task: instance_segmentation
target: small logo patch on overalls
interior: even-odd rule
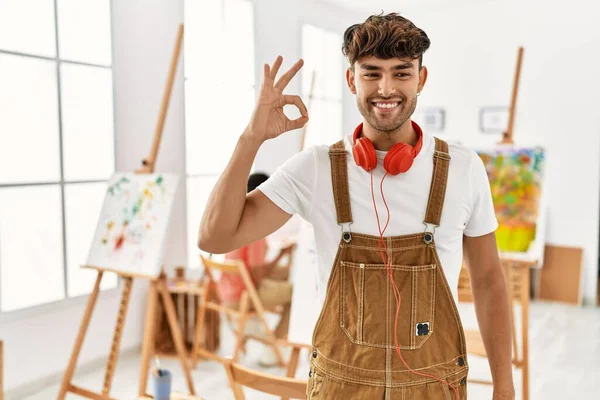
[[[416,326],[416,335],[419,336],[425,336],[429,334],[429,322],[425,322],[421,323],[418,323]]]

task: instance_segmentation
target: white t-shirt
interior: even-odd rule
[[[292,157],[266,181],[259,188],[267,197],[288,214],[298,214],[313,225],[317,256],[317,281],[318,303],[322,308],[326,293],[327,284],[341,237],[341,228],[337,223],[328,146],[321,145],[311,147]],[[494,231],[498,226],[494,211],[488,178],[483,163],[475,151],[461,145],[449,144],[450,162],[447,186],[440,225],[435,231],[435,243],[441,263],[455,300],[457,300],[457,288],[463,255],[462,236],[481,236]],[[385,236],[392,236],[419,233],[425,230],[424,221],[432,177],[435,142],[433,136],[424,133],[423,146],[409,171],[395,176],[389,175],[384,179],[383,190],[391,215]],[[379,236],[372,197],[370,173],[355,164],[351,150],[352,134],[344,138],[347,154],[348,178],[352,217],[351,232]],[[381,227],[385,225],[387,214],[380,192],[380,182],[385,172],[382,165],[386,152],[377,151],[378,165],[373,172],[373,186]]]

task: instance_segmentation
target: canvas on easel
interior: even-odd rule
[[[499,225],[496,236],[501,259],[523,262],[532,267],[538,267],[542,264],[544,255],[547,197],[544,190],[546,151],[541,145],[514,144],[514,131],[518,93],[524,54],[524,48],[519,46],[510,104],[508,125],[500,142],[494,147],[476,149],[484,162],[490,183],[494,206]]]
[[[175,307],[167,289],[166,279],[162,266],[164,246],[174,198],[177,192],[178,176],[155,173],[155,166],[183,39],[183,24],[180,24],[163,99],[149,157],[142,161],[142,167],[133,174],[115,174],[109,182],[99,221],[88,258],[88,264],[81,267],[97,270],[97,275],[93,290],[89,296],[68,365],[63,376],[57,399],[64,400],[68,392],[90,399],[111,399],[110,392],[120,351],[120,345],[134,278],[150,281],[138,392],[140,396],[145,395],[150,357],[154,350],[152,344],[155,328],[156,306],[159,294],[163,300],[167,317],[179,359],[190,394],[195,394],[189,362],[178,323]],[[120,277],[122,285],[122,293],[101,394],[72,384],[76,366],[98,297],[103,274],[108,271],[116,273]]]
[[[103,204],[86,265],[116,272],[127,272],[140,276],[155,277],[159,275],[162,264],[165,240],[180,177],[172,174],[148,174],[118,173],[113,175],[108,184]]]
[[[496,217],[499,225],[496,234],[498,247],[501,252],[527,252],[536,236],[538,224],[541,214],[541,205],[543,181],[545,172],[545,150],[540,146],[512,146],[500,145],[494,148],[476,150],[484,164],[489,180]]]

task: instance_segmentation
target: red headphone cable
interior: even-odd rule
[[[373,174],[371,169],[370,173],[371,181],[371,189],[372,197],[378,228],[380,239],[378,243],[380,255],[392,284],[397,304],[394,327],[394,338],[396,351],[405,367],[412,372],[418,375],[432,378],[448,386],[454,391],[456,400],[459,400],[459,394],[457,388],[445,380],[432,375],[416,371],[410,368],[402,356],[400,347],[398,343],[397,334],[397,328],[399,316],[399,312],[401,303],[401,298],[399,290],[393,278],[391,258],[388,253],[387,261],[383,251],[387,254],[388,250],[383,236],[388,226],[390,220],[391,214],[384,195],[383,188],[383,183],[388,173],[386,172],[381,181],[380,188],[382,198],[387,211],[387,221],[382,231],[381,227],[379,217],[374,194],[374,189]]]

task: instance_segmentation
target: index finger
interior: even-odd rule
[[[272,66],[269,66],[269,64],[264,64],[264,82],[272,85],[280,67],[282,63],[283,59],[281,56],[278,56]]]
[[[275,85],[275,87],[281,90],[282,90],[288,85],[291,80],[302,67],[304,63],[303,59],[299,59],[284,75],[282,75]]]

